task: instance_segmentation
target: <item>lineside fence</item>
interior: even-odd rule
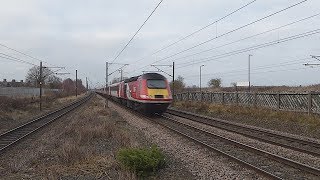
[[[185,92],[186,93],[175,94],[175,100],[182,101],[193,101],[213,103],[219,104],[244,106],[261,107],[270,108],[278,110],[292,111],[299,112],[307,112],[308,114],[315,113],[320,114],[320,92],[314,93],[315,92],[305,93],[260,93],[238,92]]]
[[[40,90],[39,88],[23,87],[0,87],[0,96],[15,97],[30,97],[39,96],[40,94]],[[62,90],[58,89],[47,89],[43,88],[42,91],[43,94],[51,92],[54,93],[56,93]]]

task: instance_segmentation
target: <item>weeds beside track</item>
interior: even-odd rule
[[[41,128],[47,125],[55,120],[60,118],[78,107],[89,100],[93,95],[91,92],[91,94],[74,102],[55,111],[46,114],[29,122],[11,130],[4,133],[0,135],[0,153],[7,149],[9,147],[16,143],[22,139],[35,132]]]

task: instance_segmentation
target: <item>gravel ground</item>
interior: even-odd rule
[[[320,157],[315,157],[315,156],[299,152],[289,149],[266,143],[237,134],[216,128],[196,122],[183,118],[178,117],[174,117],[177,121],[178,120],[187,124],[193,125],[195,126],[209,131],[239,142],[255,147],[271,153],[279,155],[296,161],[305,164],[309,165],[313,167],[320,168]],[[173,117],[173,116],[169,115],[169,117]]]
[[[127,110],[122,108],[117,105],[110,103],[110,107],[115,110],[132,126],[136,127],[144,133],[148,140],[158,145],[168,156],[173,158],[182,163],[186,168],[189,171],[193,174],[193,177],[189,177],[186,179],[264,179],[263,177],[259,177],[256,173],[250,170],[246,169],[224,157],[218,154],[200,146],[181,136],[176,134],[165,128],[150,121],[132,114]],[[174,179],[170,177],[166,179]]]
[[[0,179],[128,179],[137,179],[133,174],[120,166],[115,158],[119,149],[125,147],[150,147],[152,144],[139,129],[132,126],[123,119],[118,112],[104,108],[104,99],[98,96],[89,102],[86,106],[82,106],[75,111],[33,134],[7,151],[0,155]],[[167,166],[155,175],[147,178],[152,179],[197,179],[178,161],[169,157],[167,160]]]
[[[226,121],[238,123],[273,130],[282,132],[293,136],[305,138],[310,137],[310,139],[318,139],[315,141],[320,141],[320,135],[319,122],[320,116],[316,115],[307,116],[307,114],[294,112],[282,111],[278,111],[270,109],[248,107],[234,106],[216,104],[204,103],[199,103],[183,101],[178,101],[175,105],[171,107],[178,110],[182,110],[208,116],[213,118],[222,119]]]

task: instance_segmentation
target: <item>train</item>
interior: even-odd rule
[[[114,100],[128,107],[138,111],[150,114],[161,114],[165,112],[170,104],[171,104],[173,99],[172,96],[168,80],[162,75],[157,73],[146,73],[141,75],[129,78],[119,82],[109,85],[107,91],[109,97]]]

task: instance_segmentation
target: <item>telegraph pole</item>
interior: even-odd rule
[[[75,85],[76,89],[76,98],[78,94],[78,93],[77,90],[78,92],[78,88],[77,85],[78,87],[77,81],[78,77],[77,79],[77,69],[76,71],[76,82],[75,80],[76,87]]]
[[[110,63],[106,62],[106,82],[105,89],[106,95],[107,95],[105,104],[106,108],[110,107],[108,105],[108,99],[109,95],[108,92],[109,94],[108,89],[108,75],[109,77],[108,72],[108,68],[109,64]]]
[[[250,92],[251,91],[251,87],[250,76],[250,57],[253,55],[249,54],[248,57],[248,84],[249,82],[248,87],[248,91]]]
[[[40,61],[40,72],[39,83],[40,89],[39,87],[40,91],[40,97],[39,108],[41,112],[42,110],[42,75],[43,77],[42,73],[43,75],[42,69],[43,69],[42,65],[42,61]]]
[[[175,93],[175,76],[174,78],[175,70],[175,62],[173,62],[173,66],[172,64],[173,68],[172,77],[173,80],[172,81],[172,98],[174,101]]]
[[[201,65],[200,68],[200,94],[202,90],[201,83],[202,79],[201,81],[201,70],[203,66],[204,68],[204,65]]]
[[[86,89],[88,92],[88,81],[86,76]]]

